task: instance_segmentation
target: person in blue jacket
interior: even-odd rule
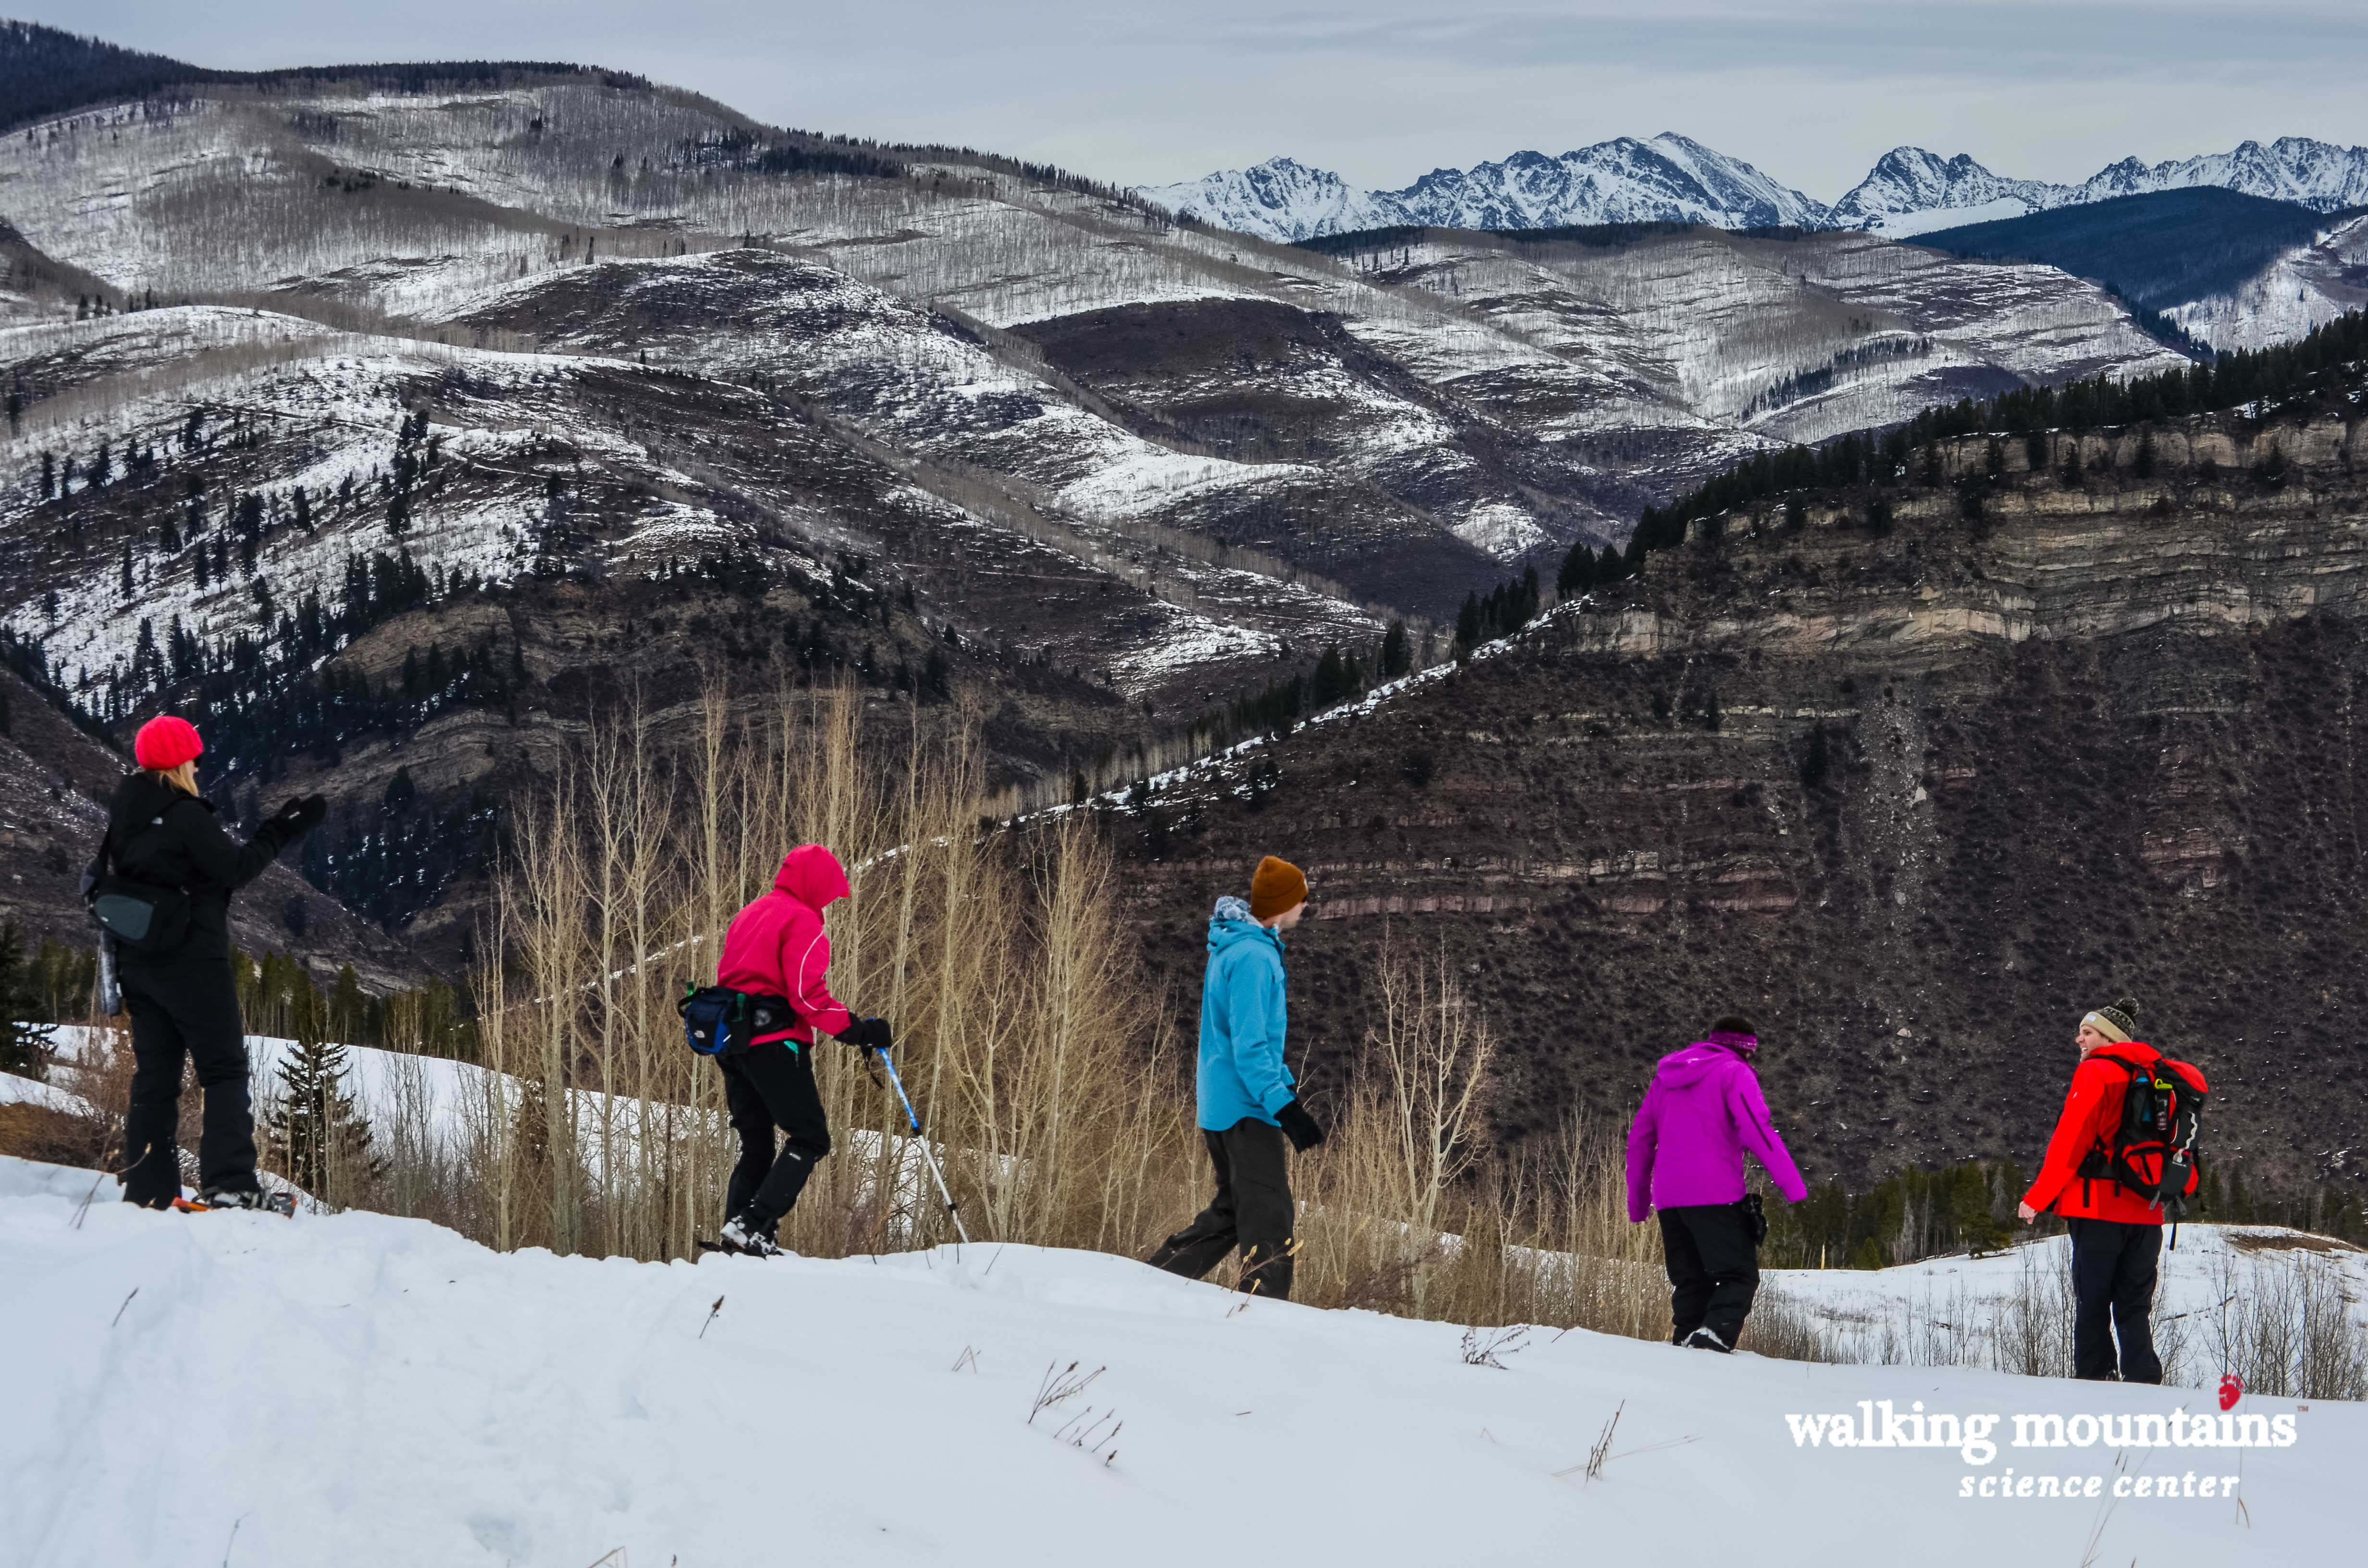
[[[1218,1190],[1209,1206],[1185,1228],[1167,1238],[1147,1262],[1194,1279],[1203,1277],[1238,1245],[1246,1259],[1239,1290],[1287,1301],[1292,1279],[1296,1210],[1288,1183],[1284,1140],[1304,1153],[1323,1142],[1325,1132],[1303,1107],[1284,1058],[1287,1016],[1282,933],[1296,925],[1306,908],[1307,882],[1299,868],[1269,855],[1256,869],[1248,902],[1233,895],[1219,898],[1210,925],[1197,1070],[1198,1122],[1213,1167]]]

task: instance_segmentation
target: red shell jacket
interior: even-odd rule
[[[2061,1218],[2085,1218],[2144,1224],[2163,1224],[2163,1212],[2109,1177],[2082,1177],[2077,1169],[2092,1151],[2109,1148],[2121,1119],[2130,1074],[2104,1058],[2149,1067],[2161,1054],[2143,1041],[2104,1045],[2085,1056],[2076,1069],[2060,1118],[2049,1142],[2040,1172],[2022,1200],[2037,1210],[2052,1210]]]
[[[716,983],[748,994],[785,998],[797,1009],[801,1020],[795,1028],[757,1037],[752,1043],[788,1040],[811,1045],[816,1028],[835,1035],[850,1027],[852,1016],[829,992],[826,982],[830,952],[822,911],[828,904],[852,892],[842,864],[831,851],[816,844],[794,847],[784,858],[771,890],[746,906],[727,927]]]

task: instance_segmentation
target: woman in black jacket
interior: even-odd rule
[[[218,823],[213,806],[198,794],[195,764],[203,745],[193,725],[167,715],[148,722],[134,740],[138,769],[125,778],[114,795],[100,859],[127,880],[187,891],[191,909],[187,937],[165,955],[120,952],[118,963],[124,1008],[130,1015],[135,1064],[126,1131],[125,1200],[148,1207],[165,1207],[180,1193],[176,1125],[184,1060],[193,1060],[204,1100],[199,1187],[207,1207],[268,1207],[258,1183],[244,1028],[232,973],[227,913],[231,893],[261,874],[279,850],[321,821],[326,805],[318,794],[287,803],[243,845]]]

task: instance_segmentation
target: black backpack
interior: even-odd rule
[[[153,883],[120,875],[114,869],[111,826],[92,866],[84,875],[84,896],[94,920],[114,938],[120,949],[144,957],[160,958],[177,950],[188,938],[191,922],[191,902],[187,889]],[[165,819],[159,814],[150,826],[161,826]]]
[[[697,1053],[717,1057],[747,1049],[757,1036],[794,1027],[800,1015],[785,999],[746,993],[722,986],[695,987],[686,981],[683,996],[677,1002],[677,1012],[684,1021],[687,1043]]]
[[[2209,1088],[2199,1068],[2157,1053],[2149,1062],[2133,1062],[2118,1056],[2101,1057],[2127,1074],[2121,1115],[2110,1141],[2090,1151],[2077,1171],[2083,1178],[2113,1180],[2148,1204],[2159,1206],[2166,1220],[2176,1222],[2187,1214],[2188,1199],[2201,1186],[2201,1161],[2196,1146]]]

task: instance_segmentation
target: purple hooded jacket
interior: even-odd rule
[[[1806,1195],[1802,1176],[1771,1123],[1757,1078],[1746,1059],[1758,1044],[1755,1036],[1721,1032],[1662,1058],[1630,1130],[1627,1153],[1627,1197],[1630,1221],[1642,1223],[1653,1210],[1736,1202],[1746,1194],[1743,1153],[1747,1148],[1759,1159],[1787,1202],[1801,1202]]]

